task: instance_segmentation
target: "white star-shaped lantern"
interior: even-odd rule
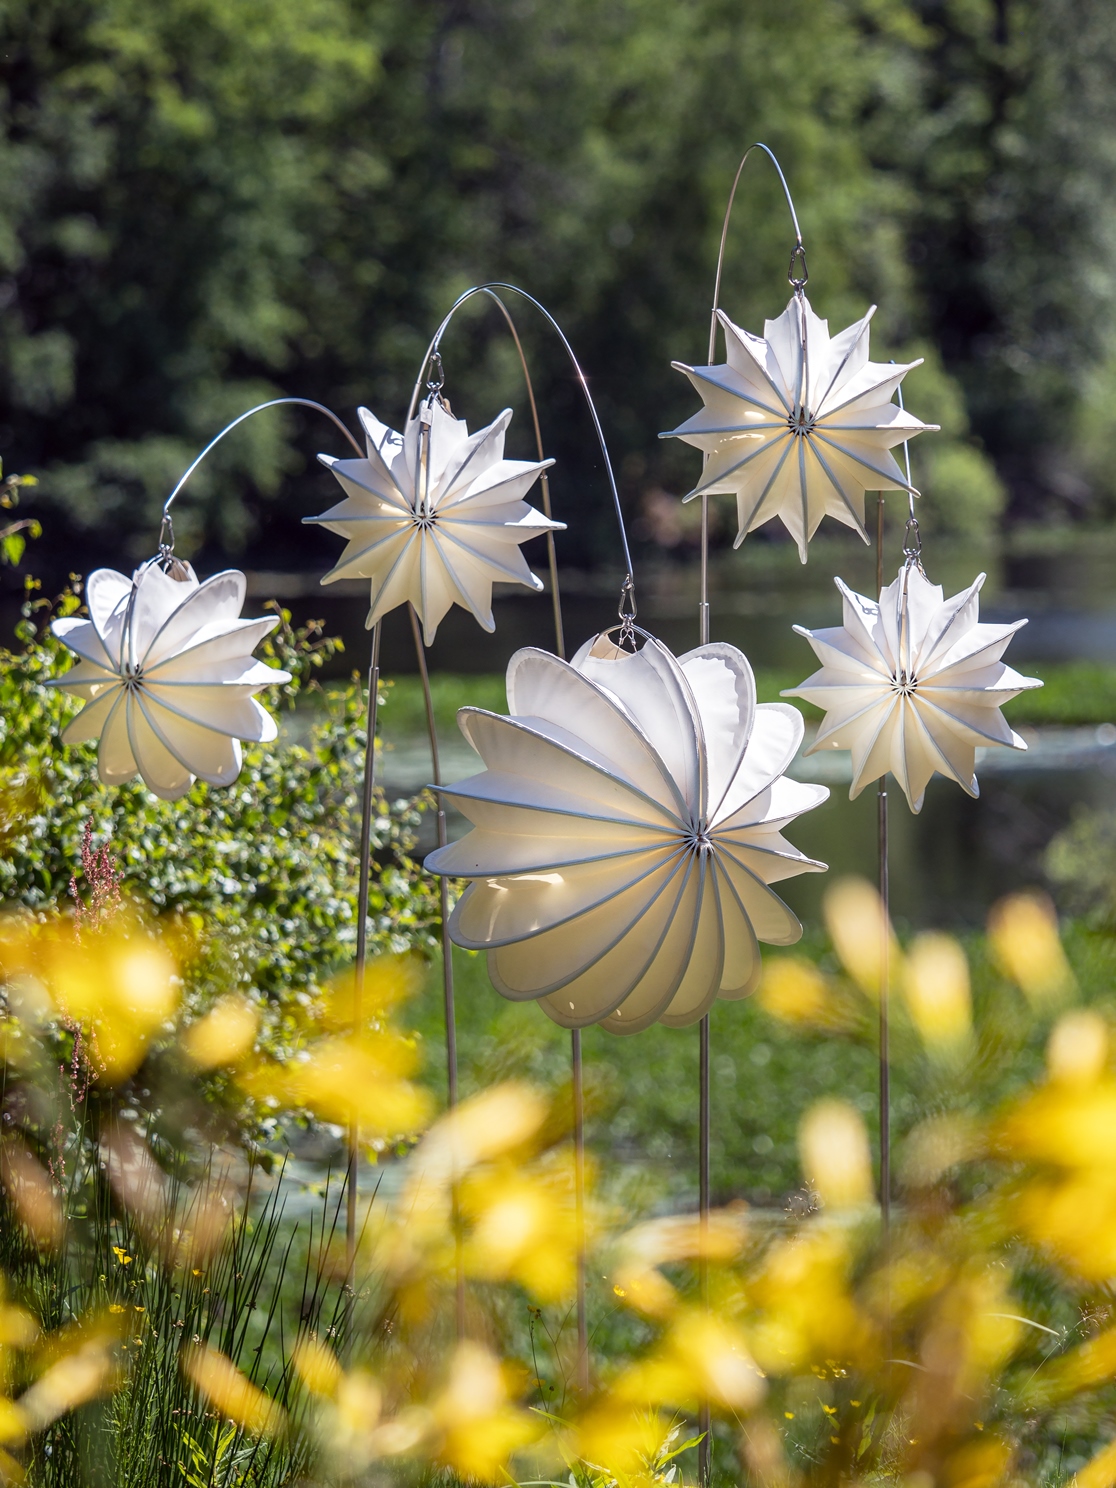
[[[486,770],[443,791],[474,826],[464,838],[427,856],[427,869],[472,880],[449,921],[452,939],[461,946],[489,951],[489,971],[498,990],[511,1000],[538,1000],[553,1020],[569,1028],[599,1023],[615,1033],[634,1033],[657,1021],[680,1027],[702,1018],[717,997],[740,998],[755,988],[761,968],[758,940],[784,945],[798,940],[802,926],[768,885],[801,872],[824,870],[783,838],[781,828],[828,797],[825,787],[798,783],[784,775],[803,735],[799,711],[784,704],[757,705],[754,678],[745,656],[730,645],[708,644],[677,659],[654,638],[632,653],[602,635],[585,644],[570,664],[536,648],[516,652],[506,673],[510,717],[468,707],[458,714],[462,732],[484,760]]]
[[[268,742],[278,735],[275,721],[254,697],[261,689],[290,680],[290,674],[252,658],[253,648],[280,623],[278,617],[240,619],[247,584],[243,572],[225,571],[200,584],[189,565],[174,561],[175,578],[154,560],[130,577],[110,569],[97,569],[86,582],[87,619],[69,617],[53,621],[52,630],[80,659],[68,672],[48,683],[80,696],[86,704],[62,733],[64,744],[98,740],[98,773],[105,785],[121,784],[138,772],[154,794],[171,801],[185,795],[196,777],[218,787],[233,783],[242,767],[240,740]]]
[[[865,490],[911,489],[890,449],[935,425],[925,425],[891,401],[905,374],[920,364],[873,363],[869,359],[869,323],[874,310],[833,338],[804,295],[795,295],[778,321],[766,321],[763,339],[736,326],[721,310],[717,312],[726,340],[727,364],[708,366],[673,365],[688,376],[706,404],[701,411],[663,437],[677,437],[705,452],[702,479],[685,500],[706,493],[735,494],[738,502],[738,547],[748,532],[779,516],[796,542],[802,563],[807,561],[807,545],[826,514],[855,529],[865,540],[864,499]]]
[[[1022,676],[1000,660],[1014,633],[1028,622],[979,624],[979,592],[986,578],[982,573],[968,589],[946,600],[941,586],[930,583],[918,565],[911,562],[881,594],[878,604],[835,580],[843,598],[843,625],[814,632],[794,627],[809,642],[823,666],[800,686],[782,695],[805,699],[826,711],[810,753],[825,749],[851,749],[853,770],[851,798],[890,770],[904,791],[913,812],[920,811],[929,779],[939,771],[976,798],[975,752],[978,747],[1000,745],[1022,750],[1028,746],[1003,718],[999,708],[1022,691],[1044,685],[1039,679]]]
[[[352,577],[371,579],[371,604],[365,625],[370,629],[387,613],[409,599],[421,618],[426,645],[431,645],[439,622],[455,602],[470,610],[484,630],[493,631],[492,586],[495,581],[520,583],[538,592],[544,587],[518,550],[522,543],[545,532],[563,528],[522,499],[551,460],[532,462],[504,459],[504,439],[512,414],[506,409],[492,424],[473,434],[435,398],[426,401],[401,435],[380,423],[365,407],[357,411],[366,436],[366,459],[319,457],[344,487],[345,499],[322,515],[305,519],[344,536],[348,544],[336,566],[320,581],[325,584]]]

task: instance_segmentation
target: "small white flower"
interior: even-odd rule
[[[225,571],[200,584],[189,564],[178,565],[183,578],[174,578],[153,561],[129,577],[111,569],[96,570],[85,586],[89,620],[71,617],[55,621],[51,629],[80,658],[75,667],[49,683],[83,698],[86,704],[61,735],[67,745],[99,738],[98,773],[105,785],[121,784],[138,772],[152,791],[163,799],[176,800],[188,791],[195,777],[217,786],[231,785],[242,767],[240,740],[267,742],[277,737],[276,723],[253,696],[266,687],[291,680],[289,675],[252,658],[253,648],[279,624],[278,617],[240,619],[247,584],[243,572]]]
[[[338,477],[347,498],[322,515],[303,520],[323,525],[346,538],[348,545],[337,564],[321,581],[324,585],[351,576],[371,579],[371,605],[366,622],[368,628],[397,606],[411,600],[422,622],[426,644],[432,644],[438,624],[454,602],[468,608],[485,631],[493,631],[492,582],[516,582],[541,592],[543,583],[530,571],[518,546],[546,531],[563,528],[522,500],[541,472],[554,462],[509,461],[503,455],[505,433],[512,415],[507,409],[492,424],[470,436],[465,421],[456,419],[436,400],[427,400],[402,436],[383,425],[364,407],[357,411],[366,435],[366,459],[340,459],[320,454],[319,459]]]
[[[825,865],[808,859],[780,834],[787,822],[828,798],[825,787],[797,783],[784,776],[804,733],[799,711],[782,704],[756,705],[755,681],[745,656],[730,645],[710,644],[677,659],[653,638],[632,654],[602,635],[585,644],[570,664],[535,648],[515,653],[507,671],[509,717],[467,707],[458,714],[463,733],[485,762],[486,771],[443,791],[474,826],[464,838],[427,856],[426,867],[437,873],[473,879],[454,911],[449,930],[457,945],[489,951],[489,971],[497,990],[512,1000],[537,1000],[555,1021],[568,1028],[597,1023],[616,1033],[636,1032],[656,1021],[679,1027],[700,1019],[718,996],[739,999],[755,989],[761,968],[758,939],[783,946],[799,939],[802,926],[769,884]]]
[[[727,364],[693,367],[675,361],[701,395],[706,407],[676,429],[659,437],[678,437],[707,454],[702,479],[686,500],[706,492],[736,494],[738,509],[737,547],[754,528],[778,515],[793,537],[803,563],[807,562],[807,545],[826,514],[853,528],[868,542],[864,526],[864,491],[911,488],[889,450],[924,430],[933,429],[890,402],[904,376],[922,361],[901,365],[869,362],[869,324],[875,306],[857,323],[830,339],[827,321],[816,316],[806,298],[793,297],[779,320],[766,322],[763,339],[746,332],[718,310],[726,340]]]
[[[867,784],[892,771],[915,813],[921,809],[927,782],[936,771],[952,779],[975,798],[979,793],[975,772],[975,749],[982,746],[1001,745],[1022,750],[1028,747],[1003,718],[999,708],[1022,691],[1042,686],[1041,680],[1020,675],[1000,660],[1013,634],[1028,622],[996,625],[978,623],[982,573],[969,588],[947,600],[916,565],[910,565],[883,591],[878,604],[835,581],[843,597],[843,626],[812,632],[796,625],[795,631],[809,641],[823,667],[797,688],[782,695],[803,698],[827,713],[809,753],[822,749],[851,749],[854,776],[850,796],[854,799]]]

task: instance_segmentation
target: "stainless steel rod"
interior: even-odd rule
[[[711,1123],[710,1062],[710,1017],[708,1013],[701,1019],[699,1031],[699,1222],[701,1230],[700,1287],[703,1308],[708,1308],[708,1266],[705,1252],[710,1210],[710,1145]],[[707,493],[702,494],[700,599],[699,610],[700,643],[708,644],[710,625],[708,593],[709,498]],[[702,1434],[699,1450],[699,1479],[704,1488],[710,1482],[712,1461],[711,1416],[708,1401],[702,1401],[698,1428]]]
[[[447,1107],[452,1110],[458,1099],[458,1066],[452,945],[448,927],[449,913],[448,880],[443,875],[439,879],[444,1024],[446,1043]],[[418,616],[413,604],[407,604],[422,686],[432,764],[433,786],[442,786],[439,749],[429,674]],[[465,1335],[465,1290],[459,1229],[455,1203],[454,1226],[456,1241],[455,1290],[455,1325],[458,1340]],[[448,839],[443,797],[437,791],[436,830],[438,847],[444,847]]]
[[[356,948],[352,1018],[353,1035],[359,1037],[363,1027],[363,999],[366,970],[371,857],[371,830],[375,781],[375,742],[378,700],[380,628],[378,624],[372,628],[366,721],[366,740],[361,811]],[[355,1270],[357,1229],[358,1173],[360,1152],[358,1123],[354,1119],[349,1125],[346,1203],[346,1248],[348,1281],[355,1294]]]

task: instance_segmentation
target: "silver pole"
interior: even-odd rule
[[[378,700],[380,629],[379,623],[372,628],[366,724],[367,730],[360,832],[356,951],[352,1021],[354,1035],[359,1036],[363,1026],[363,1000],[367,955],[367,933],[370,885],[371,831],[375,773],[375,741]],[[359,1126],[354,1117],[349,1126],[346,1207],[346,1248],[348,1281],[355,1300],[355,1288],[359,1147]]]

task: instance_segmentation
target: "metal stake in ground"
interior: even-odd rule
[[[371,829],[375,772],[375,741],[378,700],[380,625],[372,628],[366,723],[367,728],[360,835],[356,957],[354,972],[352,1023],[354,1037],[359,1037],[363,1026],[363,1000],[367,955],[367,932],[370,888]],[[354,1116],[349,1126],[346,1207],[346,1250],[348,1283],[355,1297],[355,1270],[357,1226],[358,1172],[360,1150],[359,1125]]]

